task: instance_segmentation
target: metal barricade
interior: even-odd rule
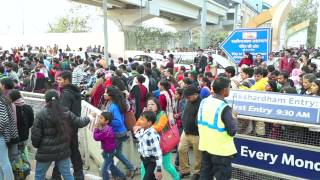
[[[100,142],[95,141],[93,138],[93,133],[94,127],[96,123],[98,120],[98,115],[100,115],[102,111],[98,109],[87,102],[82,100],[81,104],[82,108],[81,112],[81,116],[85,116],[91,113],[92,112],[96,113],[97,115],[93,121],[91,121],[87,127],[80,130],[80,147],[83,151],[84,158],[88,165],[89,165],[90,157],[90,155],[98,166],[99,166],[103,163],[103,159],[101,155],[102,152]]]
[[[235,139],[242,139],[255,140],[258,142],[269,142],[273,144],[282,146],[287,147],[292,147],[303,150],[312,150],[320,153],[320,135],[319,128],[320,130],[320,125],[278,120],[238,115],[239,123],[239,131]],[[233,166],[232,177],[235,179],[243,179],[248,180],[255,179],[278,180],[286,179],[290,180],[295,179],[304,179],[304,178],[293,176],[287,174],[279,173],[272,171],[265,170],[260,168],[250,166],[246,166],[234,163]],[[256,126],[257,122],[263,122],[265,131],[264,136],[256,132]],[[253,126],[251,131],[248,132],[248,127],[252,125]],[[241,150],[237,148],[238,152],[237,156],[241,155]]]
[[[97,116],[94,121],[91,121],[89,125],[85,128],[80,129],[79,134],[80,151],[81,151],[82,158],[84,161],[84,165],[88,170],[90,167],[90,157],[88,147],[95,147],[91,149],[96,149],[97,151],[97,152],[92,152],[91,155],[97,163],[98,165],[102,163],[101,153],[99,152],[98,151],[101,149],[98,142],[92,141],[93,138],[89,138],[87,137],[92,137],[92,132],[94,125],[97,120]],[[21,93],[25,101],[28,105],[32,106],[35,114],[45,106],[44,94],[27,92],[21,91]],[[82,111],[81,116],[84,116],[91,112],[96,112],[98,115],[102,112],[90,104],[84,101],[82,101]],[[29,146],[32,152],[33,152],[37,151],[31,146]],[[29,140],[28,144],[31,144],[30,139]]]
[[[276,145],[291,148],[299,149],[305,151],[311,150],[317,153],[316,155],[320,154],[320,124],[312,124],[297,122],[272,119],[255,117],[251,116],[238,115],[239,123],[239,131],[235,139],[236,143],[240,140],[246,140],[253,141],[255,146],[259,146],[259,143],[270,143],[270,145]],[[289,179],[304,179],[300,177],[273,170],[248,165],[235,161],[233,164],[232,178],[235,179],[247,180],[256,179],[276,180]],[[93,136],[93,131],[95,123],[99,120],[97,115],[94,120],[90,122],[87,128],[83,128],[79,132],[80,147],[86,167],[90,167],[90,156],[92,158],[99,167],[103,161],[101,154],[101,149],[100,142],[94,141]],[[36,113],[44,104],[44,95],[42,94],[21,92],[27,104],[31,105]],[[102,112],[86,101],[82,101],[82,109],[81,116],[85,116],[94,111],[98,116]],[[136,158],[136,147],[129,141],[126,145],[128,146],[125,153],[129,155],[131,152],[131,160]],[[320,173],[320,162],[317,161],[312,168],[317,169],[316,176]],[[259,124],[264,126],[264,133],[257,131],[256,125]],[[242,156],[242,149],[237,146],[238,156]],[[301,168],[311,167],[310,162]],[[314,179],[316,178],[311,178],[305,177],[305,179]],[[134,164],[138,165],[138,161]],[[299,160],[298,163],[302,163]]]

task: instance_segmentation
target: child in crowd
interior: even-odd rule
[[[160,137],[156,130],[152,127],[156,120],[156,116],[154,112],[150,111],[144,111],[139,119],[141,123],[139,127],[134,127],[134,131],[135,135],[139,142],[138,151],[139,152],[141,156],[140,157],[142,161],[145,168],[145,174],[143,178],[143,180],[150,180],[161,179],[162,177],[162,172],[161,168],[162,164],[162,152],[160,148]]]
[[[183,88],[178,88],[176,91],[175,97],[174,110],[174,118],[176,122],[179,129],[180,137],[181,135],[183,130],[182,125],[182,121],[181,119],[183,110],[185,106],[186,102],[186,101],[183,97]],[[175,160],[175,165],[178,170],[179,164],[179,154],[177,153]]]
[[[182,133],[182,123],[181,119],[183,108],[183,107],[185,104],[183,101],[182,94],[183,96],[183,90],[182,88],[178,88],[176,91],[175,97],[174,108],[174,118],[178,126],[180,134]]]
[[[109,176],[108,171],[110,169],[115,170],[113,169],[118,170],[113,161],[114,154],[115,148],[116,150],[115,134],[110,124],[113,118],[113,116],[111,112],[102,112],[100,116],[99,117],[99,121],[96,123],[94,131],[94,139],[97,141],[101,141],[101,146],[103,151],[102,156],[103,154],[104,161],[102,169],[102,172],[103,180],[109,180]]]

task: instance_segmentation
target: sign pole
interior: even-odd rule
[[[109,61],[108,46],[108,34],[107,19],[108,19],[107,16],[107,0],[103,0],[103,9],[104,25],[104,56],[106,63],[107,68],[109,65]]]

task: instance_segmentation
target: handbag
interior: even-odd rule
[[[19,153],[19,157],[17,161],[12,162],[12,169],[14,174],[15,180],[22,180],[26,179],[27,176],[30,175],[31,170],[31,166],[28,160],[27,155],[25,151],[23,151],[20,155]]]
[[[160,147],[162,151],[163,154],[166,154],[172,151],[178,145],[180,141],[180,137],[179,130],[177,125],[173,120],[173,123],[172,124],[170,120],[168,123],[168,125],[169,125],[167,130],[164,132],[160,133]]]
[[[124,115],[125,121],[125,125],[128,131],[133,131],[133,127],[135,126],[136,122],[135,113],[134,115],[133,111],[127,111],[127,113],[126,111]]]

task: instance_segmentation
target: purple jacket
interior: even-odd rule
[[[106,152],[111,152],[115,150],[116,146],[115,138],[115,134],[111,126],[107,125],[102,128],[95,128],[94,131],[94,135],[93,135],[95,140],[97,141],[101,141],[101,145],[103,150]]]

